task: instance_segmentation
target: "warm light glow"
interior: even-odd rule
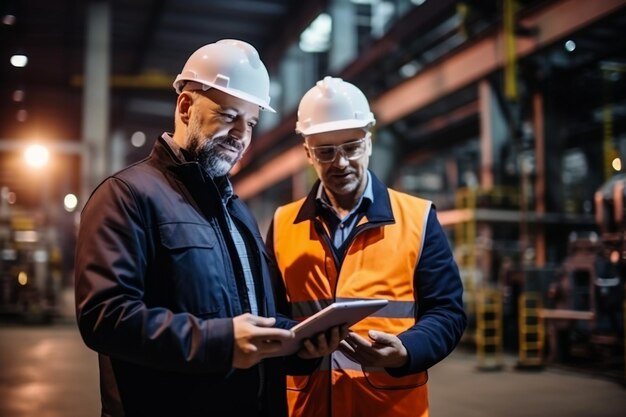
[[[37,231],[33,230],[16,230],[14,233],[14,240],[17,242],[23,242],[34,243],[38,241],[39,239],[39,235]]]
[[[621,163],[621,159],[619,158],[614,158],[612,162],[612,166],[615,171],[621,171],[622,167]]]
[[[36,168],[40,168],[46,165],[49,159],[49,152],[47,148],[41,145],[36,144],[28,147],[25,152],[24,155],[27,164],[32,167]]]
[[[17,276],[18,282],[19,284],[23,286],[27,284],[28,282],[28,277],[26,273],[27,272],[22,271],[18,273],[18,278]]]
[[[69,193],[71,194],[67,194],[64,198],[64,207],[67,212],[72,212],[76,209],[78,202],[76,195]]]
[[[16,120],[21,123],[26,121],[28,118],[28,111],[24,109],[21,109],[17,111],[16,116]]]

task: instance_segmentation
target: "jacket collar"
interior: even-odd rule
[[[238,198],[234,194],[234,190],[228,176],[213,178],[209,178],[205,176],[198,162],[192,160],[188,160],[188,155],[185,149],[179,148],[174,144],[170,134],[164,132],[158,139],[155,144],[151,154],[151,158],[155,159],[159,165],[163,166],[170,171],[194,185],[214,185],[219,194],[226,202],[232,198]]]
[[[369,205],[365,214],[366,217],[370,223],[389,222],[395,222],[387,187],[368,169],[372,183],[372,189],[374,198],[373,203]],[[296,217],[294,223],[299,223],[307,220],[311,221],[316,218],[317,212],[317,206],[316,201],[317,191],[320,185],[321,181],[318,179],[310,191]]]
[[[183,159],[184,157],[181,149],[174,149],[165,136],[170,134],[165,133],[157,139],[150,155],[150,158],[154,159],[158,164],[170,170],[175,170],[182,167],[193,167],[198,170],[201,175],[200,167],[198,163],[194,161],[189,162]]]

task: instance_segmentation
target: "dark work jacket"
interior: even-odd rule
[[[244,371],[231,368],[234,339],[232,318],[243,313],[236,282],[243,279],[241,264],[229,233],[220,193],[211,179],[206,181],[197,162],[180,162],[163,138],[159,138],[149,157],[105,179],[94,192],[83,210],[77,245],[75,277],[78,326],[86,345],[99,353],[103,416],[286,416],[284,372],[301,373],[311,368],[311,361],[300,361],[293,357],[271,359]],[[263,242],[256,223],[244,204],[234,196],[228,203],[229,212],[251,245],[249,249],[252,267],[257,267],[256,280],[260,315],[272,317],[276,315]],[[279,315],[276,327],[289,328],[295,323]]]

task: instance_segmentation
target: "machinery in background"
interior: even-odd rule
[[[464,279],[464,302],[468,317],[468,328],[463,341],[476,346],[479,369],[497,369],[503,367],[501,352],[517,353],[519,367],[540,367],[546,364],[571,365],[596,371],[622,379],[624,375],[624,286],[626,282],[626,215],[623,207],[626,175],[615,177],[600,188],[596,196],[596,218],[590,216],[575,226],[566,225],[563,218],[527,215],[532,231],[552,221],[552,231],[574,229],[579,231],[562,234],[567,243],[560,263],[538,266],[524,258],[533,245],[524,246],[520,237],[519,202],[514,199],[515,193],[503,193],[495,189],[488,194],[478,191],[462,193],[452,220],[447,219],[447,213],[441,216],[447,224],[454,225],[455,255]]]
[[[561,266],[555,273],[546,295],[546,308],[543,312],[548,338],[548,363],[571,363],[592,362],[598,371],[606,371],[624,375],[625,323],[626,247],[626,215],[625,208],[626,174],[617,174],[604,184],[595,194],[595,217],[599,233],[571,234],[568,254]]]
[[[61,252],[52,234],[45,224],[45,217],[39,213],[18,212],[10,208],[11,192],[4,186],[1,191],[0,216],[0,321],[34,322],[41,323],[49,322],[55,317],[61,283]]]

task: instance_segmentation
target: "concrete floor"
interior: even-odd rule
[[[85,347],[74,324],[66,325],[15,327],[0,327],[0,417],[94,417],[100,415],[97,355]]]
[[[431,416],[436,417],[566,417],[623,417],[626,413],[626,387],[620,382],[584,375],[580,373],[550,367],[538,371],[514,369],[517,359],[512,357],[505,359],[505,365],[501,371],[477,371],[475,355],[458,349],[449,357],[430,370],[430,384]]]
[[[562,370],[520,371],[514,369],[514,358],[510,358],[501,371],[477,371],[475,356],[460,349],[430,371],[430,385],[431,413],[432,417],[515,417],[520,416],[543,417],[623,417],[626,409],[626,389],[623,384]],[[96,354],[84,347],[74,324],[69,323],[64,325],[19,327],[15,326],[0,326],[0,417],[94,417],[100,415],[97,364]]]

